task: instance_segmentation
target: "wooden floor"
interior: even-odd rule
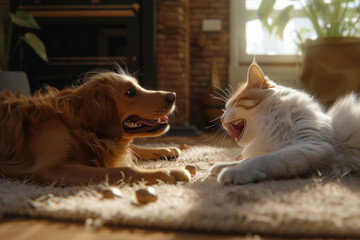
[[[190,232],[167,231],[143,229],[124,228],[116,227],[103,227],[99,230],[86,228],[84,224],[75,222],[65,222],[41,219],[13,218],[6,218],[1,220],[0,221],[0,239],[5,240],[69,240],[92,239],[104,239],[108,240],[115,239],[133,240],[137,239],[148,240],[171,240],[169,239],[206,240],[218,239],[230,240],[263,239],[256,235],[254,236],[245,236],[233,234],[208,233]],[[268,239],[278,239],[276,238],[265,238]]]

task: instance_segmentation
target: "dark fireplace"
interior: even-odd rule
[[[156,0],[24,0],[20,0],[14,8],[32,12],[42,29],[35,33],[44,41],[47,50],[49,62],[42,62],[27,45],[22,46],[20,53],[20,68],[28,73],[31,84],[32,90],[36,90],[44,84],[48,84],[59,89],[74,84],[82,73],[114,68],[114,62],[118,63],[123,67],[128,69],[129,73],[136,73],[137,78],[144,87],[156,88]]]

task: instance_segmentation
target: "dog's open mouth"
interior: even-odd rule
[[[238,120],[228,124],[227,129],[228,127],[228,133],[230,137],[234,138],[237,142],[240,140],[244,133],[246,126],[246,121],[245,119],[242,119]]]
[[[124,130],[129,133],[133,133],[152,132],[157,132],[161,131],[168,126],[168,117],[164,117],[151,120],[142,118],[138,116],[134,115],[128,117],[123,123]]]

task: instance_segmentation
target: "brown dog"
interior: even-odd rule
[[[170,168],[153,170],[136,167],[132,162],[132,156],[142,159],[156,159],[164,156],[169,157],[177,157],[181,151],[176,148],[165,148],[147,149],[129,144],[133,138],[159,136],[169,129],[167,115],[173,110],[175,101],[175,93],[160,91],[149,91],[140,87],[135,79],[124,74],[109,72],[94,75],[83,85],[73,89],[57,90],[50,87],[46,87],[46,93],[36,92],[33,97],[26,98],[21,94],[14,95],[9,91],[3,91],[0,95],[0,172],[6,176],[20,178],[28,177],[41,182],[54,182],[66,184],[77,184],[98,183],[106,180],[112,183],[123,181],[129,183],[138,182],[143,180],[150,184],[155,184],[160,180],[167,183],[174,183],[178,181],[190,181],[190,174],[184,168]]]

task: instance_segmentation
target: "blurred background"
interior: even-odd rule
[[[212,120],[221,115],[224,102],[220,99],[246,80],[247,69],[255,57],[258,63],[269,77],[280,84],[309,91],[326,104],[330,104],[337,97],[349,91],[357,91],[360,87],[360,73],[358,67],[360,62],[359,23],[359,0],[346,1],[342,0],[276,0],[126,0],[0,0],[1,18],[0,55],[9,55],[7,60],[0,60],[2,70],[26,72],[32,93],[44,84],[52,85],[60,89],[75,84],[84,73],[104,69],[113,69],[114,62],[118,63],[136,76],[145,88],[173,91],[177,93],[177,111],[171,121],[173,125],[184,126],[193,125],[205,131],[211,131]],[[349,51],[350,57],[331,52],[340,49],[341,54]],[[332,53],[326,56],[323,52]],[[315,53],[309,51],[315,48]],[[342,62],[340,66],[333,65]],[[326,76],[324,81],[320,76]],[[33,35],[40,40],[40,44]],[[26,14],[31,14],[32,19]],[[34,20],[38,26],[34,26]],[[26,35],[29,31],[32,35]]]

